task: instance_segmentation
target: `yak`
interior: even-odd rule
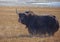
[[[57,32],[59,28],[59,23],[57,19],[56,20],[56,16],[52,15],[40,15],[42,16],[35,15],[35,13],[31,11],[24,11],[26,12],[19,13],[17,12],[19,18],[18,21],[23,24],[27,26],[25,27],[28,28],[28,33],[29,31],[30,35],[37,35],[37,34],[41,35],[45,35],[46,33],[50,36],[52,36],[56,33],[54,32]]]

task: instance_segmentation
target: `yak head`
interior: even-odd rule
[[[26,11],[22,13],[21,13],[16,10],[16,14],[17,13],[19,18],[18,21],[23,24],[27,24],[29,17],[33,16],[32,15],[32,11]]]

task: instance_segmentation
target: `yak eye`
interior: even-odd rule
[[[25,14],[19,14],[19,17],[22,21],[25,17]]]

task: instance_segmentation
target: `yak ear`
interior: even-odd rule
[[[16,14],[18,14],[18,16],[20,12],[16,9]]]
[[[53,18],[56,18],[56,16],[52,15]]]
[[[55,18],[56,18],[56,16],[52,16]]]
[[[51,17],[56,18],[56,16],[54,15],[50,15]]]

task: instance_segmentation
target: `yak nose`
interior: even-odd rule
[[[20,18],[19,20],[18,18],[18,22],[21,22]]]

